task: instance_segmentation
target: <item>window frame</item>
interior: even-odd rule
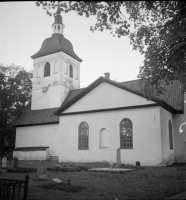
[[[36,71],[36,78],[40,78],[40,70],[41,70],[40,66],[37,66]]]
[[[78,127],[78,150],[89,150],[89,130],[89,126],[87,122],[84,121],[80,123]],[[84,129],[87,129],[88,131],[88,133],[86,133],[85,134],[84,130],[83,131],[84,133],[81,135],[80,131],[82,131],[81,129],[83,128]],[[86,137],[87,137],[87,146],[85,146],[85,144],[86,140],[85,142]],[[82,127],[85,125],[86,125],[86,127]],[[87,134],[87,135],[88,136],[84,135]],[[83,138],[80,138],[81,137]]]
[[[44,68],[44,77],[46,77],[50,76],[51,72],[50,72],[51,70],[51,66],[49,62],[46,62]],[[48,73],[49,73],[49,74],[48,75]]]
[[[168,127],[169,131],[169,146],[172,151],[174,149],[173,140],[173,132],[172,123],[170,119],[169,118],[168,125],[169,129]]]
[[[55,61],[54,64],[53,70],[53,74],[57,74],[59,69],[58,68],[58,61]]]
[[[69,77],[72,78],[73,78],[73,67],[70,63],[69,70]]]
[[[123,118],[120,122],[119,126],[120,128],[120,149],[133,149],[133,127],[132,120],[128,118]],[[128,122],[126,121],[130,122],[131,126],[131,130],[126,131],[126,133],[124,131],[124,135],[125,133],[126,135],[128,131],[129,135],[130,136],[125,135],[124,136],[122,132],[123,122],[126,123]],[[129,138],[125,138],[127,137],[131,137],[131,139]],[[128,147],[127,145],[128,143],[129,145]],[[125,143],[126,145],[124,145]],[[127,122],[124,122],[125,121]]]

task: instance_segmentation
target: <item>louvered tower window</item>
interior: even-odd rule
[[[50,63],[48,61],[45,65],[44,70],[44,77],[50,76]]]
[[[70,67],[69,72],[69,77],[73,78],[73,66],[71,64],[70,66],[69,69]]]

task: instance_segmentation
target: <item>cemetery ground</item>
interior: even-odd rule
[[[162,166],[158,167],[139,167],[124,165],[120,167],[135,169],[132,171],[127,171],[123,173],[101,172],[90,172],[86,170],[89,168],[95,168],[97,167],[102,168],[109,167],[109,163],[85,163],[78,165],[75,163],[61,163],[47,161],[43,162],[46,168],[50,168],[51,170],[46,170],[46,180],[43,181],[36,178],[36,173],[29,173],[29,181],[28,200],[61,200],[65,199],[72,200],[109,200],[132,199],[165,199],[177,194],[184,192],[186,192],[186,164],[175,164],[165,167]],[[26,173],[7,173],[7,169],[3,169],[0,178],[15,179],[25,179]],[[36,169],[42,164],[38,161],[19,161],[17,166],[28,168]],[[50,181],[54,178],[58,178],[64,182],[66,186],[55,184]],[[73,167],[80,167],[78,171],[72,171]],[[70,169],[68,170],[59,170],[61,165],[63,169]],[[70,186],[66,185],[70,181]]]

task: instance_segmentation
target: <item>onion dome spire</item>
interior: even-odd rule
[[[52,25],[53,30],[53,34],[58,33],[59,34],[63,34],[64,27],[65,27],[62,21],[62,16],[60,15],[61,11],[62,11],[60,7],[58,5],[58,8],[56,12],[55,14],[54,12],[54,23]]]

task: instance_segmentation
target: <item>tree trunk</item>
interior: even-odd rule
[[[1,159],[4,153],[4,137],[0,137],[0,157]]]

